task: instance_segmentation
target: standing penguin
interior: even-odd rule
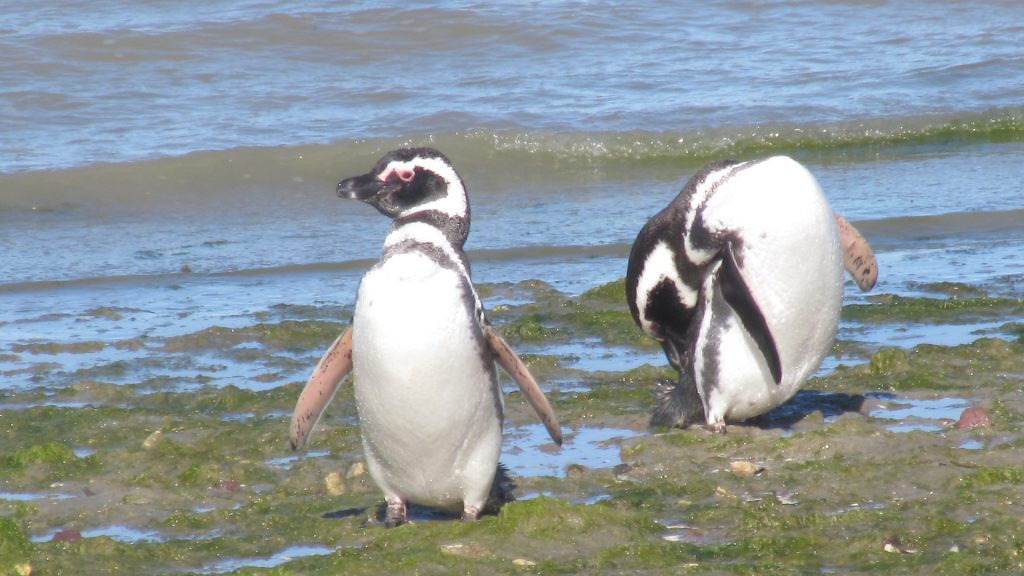
[[[748,162],[723,161],[710,164],[693,176],[670,204],[647,222],[634,242],[628,262],[626,286],[628,303],[634,320],[646,334],[660,341],[670,364],[679,371],[678,384],[660,384],[651,425],[685,426],[702,423],[723,432],[727,421],[741,421],[764,413],[790,399],[826,356],[837,329],[842,302],[844,264],[862,290],[871,289],[877,277],[877,264],[867,242],[843,217],[833,213],[813,176],[795,160],[782,156]]]
[[[390,151],[367,174],[343,180],[336,189],[340,197],[364,201],[395,221],[385,240],[381,260],[366,273],[359,286],[352,325],[328,348],[299,397],[293,414],[290,437],[293,449],[301,448],[346,374],[352,370],[365,456],[370,473],[384,493],[387,504],[386,526],[405,523],[408,501],[462,513],[463,520],[477,520],[495,480],[502,440],[503,400],[496,376],[495,359],[515,380],[557,444],[561,444],[561,431],[549,403],[523,363],[491,326],[471,281],[469,263],[462,249],[470,227],[470,209],[464,184],[446,157],[432,148],[415,148]]]

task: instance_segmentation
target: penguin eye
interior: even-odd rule
[[[415,174],[413,170],[404,169],[402,170],[396,170],[398,177],[404,182],[411,182],[413,179]]]

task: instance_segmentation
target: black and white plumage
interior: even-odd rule
[[[405,522],[408,501],[448,510],[461,510],[465,519],[477,519],[495,479],[502,440],[503,400],[496,376],[495,359],[514,378],[557,444],[562,442],[559,426],[547,400],[525,366],[490,325],[471,280],[469,263],[462,249],[470,227],[470,209],[464,184],[444,154],[427,147],[389,151],[368,174],[343,180],[337,187],[339,196],[366,202],[393,220],[380,261],[367,272],[359,285],[352,326],[335,341],[315,368],[295,407],[291,429],[291,445],[301,448],[346,374],[352,370],[366,462],[372,477],[386,495],[388,526]]]
[[[670,204],[646,223],[633,244],[627,268],[627,299],[634,320],[646,334],[660,341],[670,364],[680,372],[677,384],[660,384],[652,424],[684,427],[701,423],[723,431],[726,422],[747,419],[764,413],[790,399],[827,354],[837,329],[842,300],[844,264],[864,291],[872,287],[877,276],[877,265],[867,243],[850,224],[832,211],[813,176],[802,165],[784,156],[749,162],[724,161],[710,164],[693,176]]]

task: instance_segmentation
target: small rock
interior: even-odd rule
[[[459,543],[454,544],[444,544],[440,546],[441,550],[446,553],[453,554],[460,554],[465,546],[466,545]]]
[[[799,501],[795,497],[796,493],[787,490],[781,489],[783,490],[776,490],[774,494],[778,502],[784,505],[798,505]]]
[[[153,448],[163,437],[163,432],[160,430],[156,430],[147,437],[142,444],[143,448],[148,450]]]
[[[366,471],[365,463],[361,461],[357,461],[350,465],[345,476],[350,479],[358,477],[364,475]]]
[[[566,466],[565,471],[565,476],[568,478],[576,478],[582,476],[586,471],[585,467],[577,463],[573,463]]]
[[[917,552],[917,550],[903,546],[898,535],[893,535],[883,540],[883,550],[890,553],[912,554]]]
[[[536,562],[531,560],[521,558],[517,558],[512,561],[513,565],[517,566],[528,567],[536,566]]]
[[[456,556],[472,558],[480,558],[488,555],[488,550],[480,544],[476,543],[454,543],[452,544],[445,544],[440,546],[442,552]]]
[[[753,476],[758,474],[765,469],[760,468],[750,461],[741,460],[731,462],[729,466],[729,471],[740,476]]]
[[[239,482],[234,480],[226,479],[222,479],[218,481],[215,487],[219,489],[225,490],[231,492],[237,492],[241,489],[243,485]]]
[[[633,466],[628,463],[621,463],[613,467],[613,474],[617,476],[621,476],[627,474],[632,470]]]
[[[347,492],[347,487],[344,478],[340,472],[335,471],[328,474],[325,478],[325,489],[328,495],[333,496],[341,496]]]
[[[992,427],[993,423],[992,419],[988,412],[982,408],[978,407],[968,407],[961,413],[960,417],[955,426],[956,430],[967,430],[975,428],[988,428]]]
[[[65,529],[56,532],[50,541],[57,542],[76,542],[82,539],[82,536],[80,531],[76,529]]]

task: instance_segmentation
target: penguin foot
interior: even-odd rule
[[[727,427],[725,421],[720,421],[716,422],[707,424],[706,428],[711,432],[717,434],[725,435],[727,432]]]
[[[384,524],[386,528],[393,528],[403,524],[407,523],[407,509],[405,500],[387,500],[387,509]]]
[[[463,512],[462,519],[464,521],[476,521],[480,517],[481,511],[478,507],[470,505],[466,505]]]

